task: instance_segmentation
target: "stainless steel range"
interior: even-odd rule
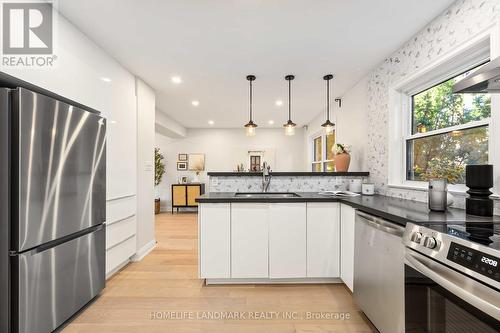
[[[459,223],[453,222],[453,224],[442,223],[418,225],[409,223],[403,236],[403,242],[406,246],[405,255],[405,332],[426,332],[430,333],[453,332],[479,332],[484,333],[500,331],[500,224],[489,222]]]

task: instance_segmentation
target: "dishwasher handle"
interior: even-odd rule
[[[397,225],[384,219],[376,217],[372,215],[359,211],[357,211],[356,214],[359,219],[363,222],[376,229],[396,236],[402,237],[406,228]]]

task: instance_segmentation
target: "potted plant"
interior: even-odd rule
[[[165,173],[165,165],[163,161],[164,157],[160,152],[159,148],[155,148],[155,176],[154,181],[155,187],[159,185],[161,182],[162,178]],[[155,201],[155,214],[159,214],[160,210],[160,198],[156,198]]]
[[[336,143],[333,148],[335,168],[337,172],[347,172],[349,167],[350,161],[350,153],[349,155],[350,150],[348,146],[344,144]]]

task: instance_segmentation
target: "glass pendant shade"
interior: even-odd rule
[[[285,135],[287,136],[291,136],[295,135],[295,130],[296,124],[289,120],[288,122],[283,125],[283,126],[285,130]]]
[[[256,130],[257,126],[253,121],[249,121],[244,127],[245,127],[245,130],[246,136],[255,136],[256,134]]]
[[[283,126],[285,130],[285,135],[287,136],[291,136],[295,135],[295,129],[296,125],[291,119],[291,81],[296,77],[293,75],[288,75],[284,77],[286,78],[284,79],[288,81],[288,120]]]
[[[333,133],[334,128],[334,124],[328,120],[326,122],[321,125],[325,130],[326,135],[327,134],[329,134]]]
[[[256,76],[252,75],[247,75],[246,79],[249,81],[249,121],[248,123],[244,125],[245,129],[246,136],[255,136],[257,124],[254,123],[252,119],[253,107],[253,89],[252,82],[256,80]]]

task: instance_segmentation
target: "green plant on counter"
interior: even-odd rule
[[[155,148],[155,177],[154,182],[155,180],[155,186],[158,186],[161,182],[162,178],[165,173],[165,165],[163,161],[164,160],[164,156],[160,153],[160,149],[159,148]]]

